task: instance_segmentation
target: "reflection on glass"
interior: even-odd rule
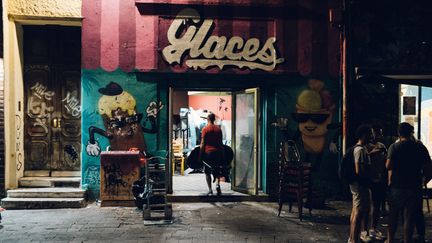
[[[430,155],[432,151],[432,88],[426,87],[422,87],[421,100],[421,123],[420,128],[421,134],[420,138],[429,151]]]
[[[254,101],[254,94],[238,94],[236,97],[236,116],[235,127],[236,131],[235,138],[236,143],[235,147],[236,153],[235,186],[244,189],[254,189],[255,185],[254,176],[254,139],[255,133],[254,122],[255,118]]]
[[[418,110],[419,90],[419,86],[411,85],[406,85],[402,84],[400,87],[400,93],[401,91],[400,100],[400,122],[406,122],[414,126],[414,130],[415,132],[414,137],[418,137],[417,130],[418,132]]]

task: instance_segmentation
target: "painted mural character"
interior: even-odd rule
[[[121,86],[114,82],[110,82],[106,87],[98,89],[102,95],[98,102],[98,109],[104,124],[105,130],[94,126],[89,126],[89,140],[86,149],[88,155],[93,156],[99,156],[101,149],[94,136],[96,133],[109,139],[110,143],[110,150],[117,151],[128,150],[131,148],[138,148],[141,152],[147,149],[144,137],[144,133],[157,133],[156,120],[157,113],[164,107],[161,102],[157,103],[152,100],[146,109],[147,117],[142,126],[141,121],[143,117],[143,113],[137,113],[135,98],[129,93],[123,90]],[[145,125],[148,120],[152,128],[146,128]]]
[[[332,127],[331,123],[335,106],[331,95],[329,91],[324,89],[324,82],[317,79],[310,79],[308,82],[309,89],[304,90],[298,95],[296,106],[296,112],[292,113],[292,117],[298,124],[298,132],[294,135],[294,139],[301,142],[304,152],[304,161],[312,162],[313,166],[316,168],[321,161],[323,151],[328,143],[327,136],[328,129]],[[329,145],[329,149],[333,152],[337,152],[337,148],[333,140]],[[315,160],[311,158],[315,156]]]

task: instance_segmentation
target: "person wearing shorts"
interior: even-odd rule
[[[387,170],[385,166],[387,155],[387,151],[386,146],[382,143],[378,141],[378,137],[382,135],[382,128],[376,125],[373,127],[374,133],[374,138],[371,143],[366,146],[368,151],[369,156],[371,161],[370,174],[370,182],[371,180],[370,188],[371,192],[372,206],[371,225],[369,231],[369,235],[372,239],[379,240],[383,240],[385,237],[382,232],[379,231],[377,227],[379,218],[381,213],[381,208],[384,203],[385,205],[385,199],[388,181],[387,180],[388,176],[387,174]]]
[[[354,165],[356,177],[350,184],[350,188],[352,195],[352,210],[350,220],[350,235],[347,243],[356,243],[360,242],[360,238],[363,242],[367,242],[371,240],[368,234],[368,221],[371,203],[371,198],[368,180],[368,172],[371,163],[366,146],[373,138],[373,131],[371,127],[367,125],[360,125],[355,133],[358,140],[353,152],[354,154]]]
[[[201,136],[200,153],[200,158],[203,162],[204,166],[204,171],[206,176],[206,180],[209,190],[207,194],[209,195],[213,195],[211,177],[212,173],[216,181],[216,185],[217,195],[221,195],[220,180],[220,173],[218,173],[222,164],[223,158],[223,153],[222,132],[218,125],[214,125],[215,119],[215,114],[210,113],[207,118],[207,126],[203,128]]]

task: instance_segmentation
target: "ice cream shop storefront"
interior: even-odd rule
[[[267,195],[277,197],[280,143],[288,139],[295,141],[301,160],[312,164],[313,192],[324,197],[338,190],[337,181],[338,152],[340,128],[340,31],[329,24],[328,17],[329,9],[339,9],[332,1],[309,2],[287,1],[176,1],[126,0],[118,1],[83,1],[82,44],[82,137],[82,184],[97,198],[101,188],[113,187],[111,193],[131,189],[124,186],[141,176],[114,166],[104,169],[107,174],[101,175],[101,154],[106,150],[125,151],[135,148],[157,158],[166,170],[166,189],[169,194],[184,196],[205,194],[207,190],[205,176],[200,169],[189,167],[191,152],[200,143],[201,131],[206,123],[207,114],[214,113],[223,134],[223,143],[234,151],[229,177],[222,181],[222,195]]]

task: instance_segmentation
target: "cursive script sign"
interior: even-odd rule
[[[256,38],[249,38],[246,42],[240,37],[234,36],[229,39],[224,36],[220,36],[210,35],[210,31],[214,24],[213,20],[205,19],[199,24],[201,21],[199,13],[193,9],[188,8],[179,12],[175,19],[170,26],[168,30],[167,37],[170,45],[165,47],[162,52],[164,58],[170,64],[176,63],[180,64],[182,56],[188,52],[189,58],[185,62],[188,67],[196,69],[200,68],[205,69],[211,66],[216,66],[221,69],[227,65],[236,66],[240,68],[247,67],[253,69],[261,69],[267,71],[271,71],[275,69],[276,65],[283,62],[284,58],[278,58],[275,47],[276,38],[272,37],[268,38],[264,45],[260,46],[260,40]],[[178,37],[178,33],[184,34]]]

